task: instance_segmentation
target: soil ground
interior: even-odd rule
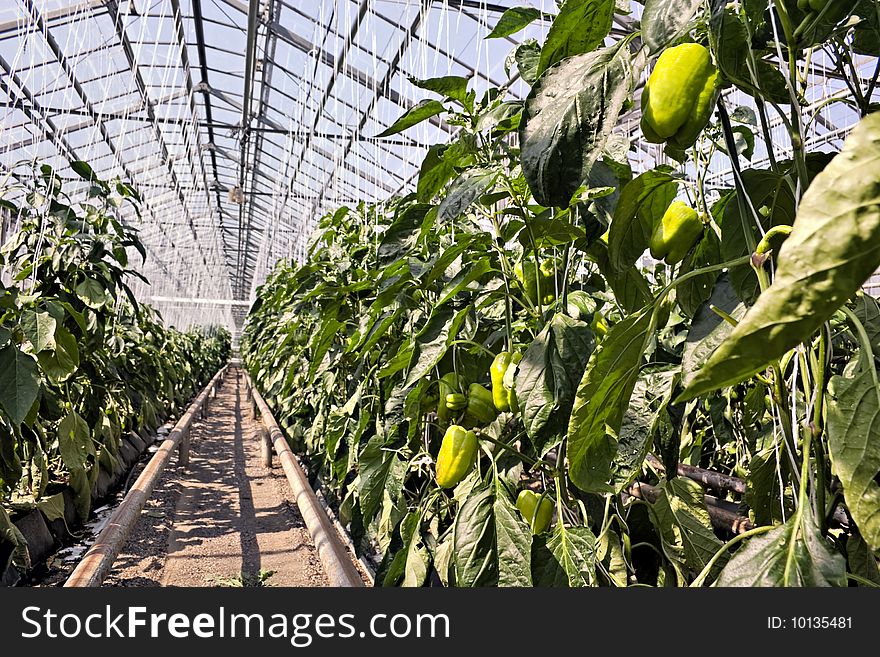
[[[262,464],[259,425],[251,415],[246,398],[244,378],[240,370],[231,368],[215,399],[211,401],[206,419],[195,421],[191,431],[190,465],[184,469],[174,462],[166,470],[123,549],[105,586],[324,586],[328,585],[311,539],[296,506],[277,457],[269,470]]]

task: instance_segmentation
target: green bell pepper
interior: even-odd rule
[[[470,424],[475,426],[488,424],[495,420],[498,414],[495,408],[492,393],[485,387],[477,383],[473,383],[469,386],[467,398],[467,408],[465,414],[465,421]]]
[[[553,511],[553,503],[551,499],[545,496],[543,497],[530,490],[526,489],[521,491],[518,496],[516,503],[517,508],[529,524],[533,535],[538,535],[548,530],[552,519]]]
[[[515,399],[515,393],[512,388],[505,386],[504,381],[506,373],[511,364],[518,364],[522,358],[522,354],[504,351],[498,354],[493,361],[490,370],[490,375],[492,387],[492,397],[495,408],[500,412],[505,412],[510,411],[515,402],[511,403],[513,397]]]
[[[552,259],[544,259],[539,267],[534,258],[530,256],[516,263],[514,270],[514,275],[519,282],[530,302],[536,306],[551,304],[556,299],[556,262]]]
[[[478,441],[474,432],[457,425],[452,425],[446,430],[436,462],[436,477],[438,485],[442,488],[451,488],[458,484],[473,468],[475,464],[478,446]]]
[[[454,372],[450,372],[442,376],[438,383],[439,391],[438,395],[439,399],[437,411],[438,420],[441,424],[445,424],[450,420],[451,414],[446,402],[447,396],[453,394],[462,393],[462,383],[459,376]]]
[[[718,70],[712,63],[709,51],[702,44],[686,43],[665,50],[659,58],[642,94],[642,111],[641,128],[646,139],[653,143],[667,143],[674,148],[684,150],[692,146],[708,122],[720,91]]]
[[[656,223],[649,243],[651,255],[658,260],[665,260],[667,264],[672,265],[681,262],[703,233],[703,223],[698,213],[682,201],[675,201],[668,207],[661,220]]]

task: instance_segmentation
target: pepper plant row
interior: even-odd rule
[[[880,547],[880,387],[876,368],[880,347],[880,304],[859,289],[880,264],[880,114],[873,114],[877,72],[867,81],[855,76],[857,57],[880,55],[877,2],[646,0],[633,34],[612,43],[612,17],[637,3],[608,0],[568,0],[562,3],[543,44],[527,40],[512,52],[507,66],[532,87],[525,101],[510,99],[503,88],[477,94],[463,77],[411,81],[440,98],[418,103],[380,136],[395,134],[437,115],[460,130],[452,141],[429,148],[414,194],[340,210],[320,220],[304,263],[281,263],[261,288],[245,329],[243,352],[247,365],[289,436],[331,493],[360,550],[379,554],[378,583],[386,585],[764,586],[880,584],[876,558]],[[744,479],[746,493],[708,490],[749,517],[745,534],[713,525],[702,485],[677,473],[681,463]],[[827,108],[860,117],[839,154],[805,151],[805,129]],[[635,145],[618,127],[629,109],[641,106],[640,140],[663,145],[672,164],[634,173],[629,158]],[[851,92],[811,107],[805,96],[811,61],[822,51]],[[522,6],[505,12],[488,38],[509,37],[542,15]],[[707,186],[708,167],[723,161],[735,172],[728,187]],[[771,119],[784,126],[790,138],[783,150],[769,138]],[[653,486],[652,502],[625,493],[637,480]],[[766,167],[752,166],[758,133],[769,150]],[[730,107],[729,88],[753,97],[749,107]],[[657,264],[639,265],[648,250]]]
[[[65,192],[60,175],[47,165],[35,168],[33,179],[8,185],[2,196],[21,199],[17,204],[2,198],[0,204],[21,227],[0,250],[5,283],[0,286],[0,539],[1,571],[18,552],[5,548],[18,543],[7,509],[21,510],[39,506],[40,500],[70,486],[81,521],[89,516],[92,488],[101,469],[112,473],[117,466],[116,456],[126,432],[154,431],[165,418],[180,410],[193,393],[209,380],[230,354],[230,336],[225,329],[194,330],[186,333],[165,327],[156,310],[137,302],[126,280],[139,275],[131,254],[147,255],[134,229],[120,221],[118,207],[128,202],[137,210],[140,201],[137,192],[126,183],[100,181],[85,162],[73,162],[72,169],[89,183],[87,200],[76,204]]]

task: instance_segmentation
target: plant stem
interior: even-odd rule
[[[822,326],[818,346],[817,362],[814,373],[816,396],[812,425],[813,436],[816,446],[817,471],[816,488],[816,502],[821,530],[823,534],[827,531],[827,519],[825,493],[825,450],[821,438],[824,431],[824,401],[826,384],[827,350],[827,326]]]
[[[804,431],[801,477],[798,500],[798,504],[793,521],[793,534],[789,542],[782,582],[783,586],[789,586],[793,568],[795,568],[794,562],[798,536],[801,530],[804,516],[804,509],[809,506],[807,494],[810,462],[810,448],[812,436],[812,431]]]
[[[737,154],[730,118],[722,97],[720,97],[717,105],[719,117],[721,121],[726,146],[733,170],[737,201],[739,207],[743,233],[749,254],[753,253],[757,244],[754,235],[747,219],[750,210],[759,230],[763,232],[761,224],[751,204],[742,179],[738,153]]]

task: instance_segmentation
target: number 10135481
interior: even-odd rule
[[[853,629],[852,617],[846,616],[795,616],[789,617],[769,616],[767,620],[768,624],[768,629],[784,630],[789,629],[793,630],[838,629]]]

